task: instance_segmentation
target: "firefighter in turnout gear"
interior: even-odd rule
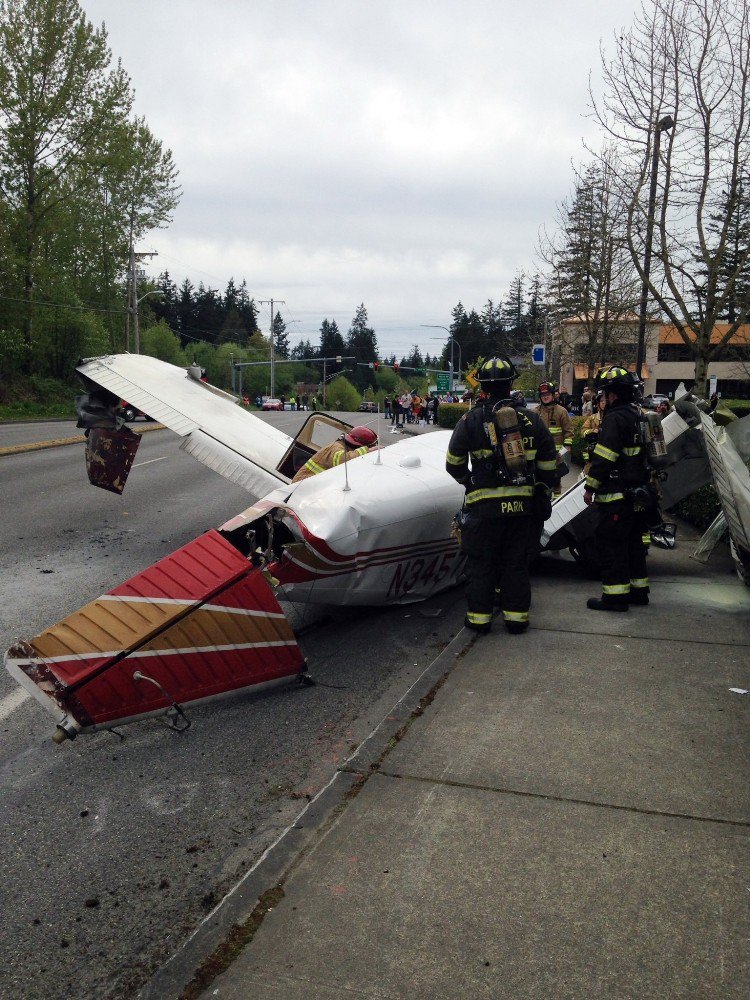
[[[631,604],[645,605],[649,603],[649,584],[646,567],[647,546],[643,544],[657,502],[650,484],[651,476],[641,432],[640,411],[634,400],[636,385],[632,373],[619,366],[611,366],[598,372],[596,385],[604,391],[607,404],[585,482],[584,500],[588,505],[595,501],[599,517],[595,535],[602,563],[602,597],[588,599],[587,606],[594,610],[626,612]]]
[[[461,546],[467,558],[468,583],[466,627],[481,633],[489,632],[491,626],[493,605],[499,599],[506,628],[511,633],[522,633],[528,626],[531,593],[528,569],[529,553],[541,525],[551,511],[551,491],[558,483],[555,447],[550,433],[536,413],[515,407],[510,397],[512,381],[517,371],[507,357],[494,357],[484,363],[477,374],[483,395],[475,407],[461,417],[451,437],[446,458],[447,472],[467,489],[461,531]]]
[[[552,436],[558,455],[564,447],[571,448],[573,437],[573,425],[569,414],[566,408],[556,401],[557,388],[554,382],[547,381],[540,383],[538,388],[539,404],[538,413]],[[559,485],[554,494],[556,498],[560,495],[561,491]],[[562,456],[557,463],[562,466]],[[561,469],[562,474],[568,469]]]
[[[371,447],[377,446],[378,442],[377,436],[373,430],[364,426],[358,426],[353,428],[341,438],[322,448],[311,457],[297,472],[291,482],[298,482],[357,457],[367,454]]]

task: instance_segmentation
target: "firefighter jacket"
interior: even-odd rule
[[[493,408],[499,404],[513,407],[511,400],[492,399],[479,404],[461,417],[451,437],[446,458],[446,468],[449,474],[466,488],[465,503],[469,509],[484,517],[503,517],[511,515],[531,515],[534,511],[534,495],[535,485],[541,484],[546,491],[556,487],[559,479],[557,471],[556,450],[550,433],[536,413],[528,410],[516,410],[527,466],[526,475],[510,474],[503,460],[500,444],[494,447],[486,427],[492,420]]]
[[[581,430],[581,438],[584,443],[583,449],[585,460],[589,463],[593,455],[593,451],[598,439],[599,432],[601,428],[602,416],[601,410],[597,409],[597,411],[587,416],[582,425]]]
[[[603,504],[626,500],[626,492],[632,488],[649,484],[650,472],[646,459],[646,451],[642,441],[639,408],[631,403],[618,402],[613,406],[606,409],[599,432],[598,441],[594,448],[586,480],[586,487],[595,492],[597,503]]]
[[[557,451],[564,446],[571,447],[573,435],[573,425],[567,410],[560,404],[545,405],[540,403],[537,412],[552,436]]]
[[[319,450],[299,469],[293,478],[292,482],[298,482],[357,457],[368,453],[368,447],[364,446],[354,449],[349,447],[342,441],[337,440]]]

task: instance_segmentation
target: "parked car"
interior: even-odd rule
[[[656,410],[661,402],[665,402],[671,406],[669,397],[663,394],[649,394],[643,398],[643,406],[648,409]]]
[[[284,405],[279,398],[268,398],[263,401],[262,406],[262,411],[284,411]]]
[[[360,412],[367,412],[372,413],[377,412],[378,408],[376,402],[372,401],[363,401],[358,408]]]
[[[137,408],[130,404],[125,400],[121,400],[120,406],[122,410],[123,416],[126,422],[132,422],[139,416],[147,421],[151,421],[152,418]]]

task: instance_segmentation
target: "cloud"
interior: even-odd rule
[[[586,113],[589,69],[597,67],[599,39],[632,20],[635,0],[536,0],[525,4],[482,0],[315,0],[222,0],[210,7],[192,0],[155,4],[141,0],[82,0],[93,22],[106,22],[113,55],[121,57],[136,89],[137,110],[174,154],[185,194],[170,227],[144,241],[160,253],[155,267],[221,288],[229,277],[246,278],[252,295],[286,298],[289,315],[302,319],[292,336],[316,338],[321,319],[337,310],[346,328],[358,304],[364,300],[384,352],[413,345],[423,322],[450,323],[450,310],[459,300],[480,310],[487,298],[500,299],[517,269],[533,270],[537,230],[554,220],[555,204],[569,193],[572,161],[585,159],[580,137],[595,134]]]

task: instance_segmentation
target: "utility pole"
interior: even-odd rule
[[[147,258],[157,256],[157,252],[135,252],[134,247],[131,240],[129,255],[129,272],[130,276],[128,302],[128,315],[126,329],[126,349],[130,351],[130,336],[129,321],[131,314],[133,317],[134,339],[134,353],[140,354],[140,338],[138,308],[140,300],[137,294],[137,271],[136,264]]]
[[[275,398],[275,357],[274,334],[274,301],[278,304],[286,304],[284,300],[275,300],[271,298],[268,300],[258,300],[259,305],[270,304],[271,310],[271,316],[270,339],[271,346],[270,355],[270,394],[271,398]]]

